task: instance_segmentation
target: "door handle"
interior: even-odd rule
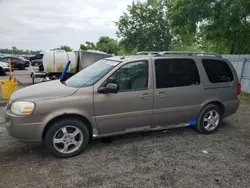
[[[158,92],[157,95],[159,97],[166,97],[166,93],[164,92]]]
[[[143,93],[139,96],[142,98],[145,98],[150,96],[149,93]]]

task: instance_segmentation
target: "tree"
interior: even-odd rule
[[[86,46],[84,44],[80,44],[80,50],[86,51],[87,50],[88,50]]]
[[[118,42],[116,40],[106,36],[101,36],[96,44],[92,42],[88,42],[88,41],[83,44],[80,45],[80,49],[85,51],[90,50],[97,50],[112,54],[117,54],[117,52],[119,48]]]
[[[13,46],[12,49],[13,51],[17,51],[17,47]]]
[[[250,38],[250,23],[247,18],[250,11],[250,0],[209,0],[211,1],[203,0],[192,0],[186,1],[166,0],[168,9],[167,12],[167,16],[169,20],[174,33],[178,35],[184,43],[188,45],[194,41],[202,40],[201,44],[206,44],[202,47],[212,47],[216,50],[220,51],[226,46],[225,52],[236,53],[250,53],[250,40],[246,40]],[[197,36],[201,36],[200,38]]]
[[[90,50],[95,50],[96,48],[96,47],[95,43],[87,41],[86,40],[85,44],[80,44],[80,49],[85,51]]]
[[[128,13],[123,13],[123,14],[116,23],[117,28],[118,26],[117,36],[121,39],[121,43],[126,49],[131,51],[136,48],[140,51],[147,50],[168,50],[171,41],[171,37],[168,20],[164,13],[166,9],[165,4],[163,0],[147,0],[146,2],[142,2],[132,3],[132,5],[129,5],[127,9]]]
[[[101,36],[103,37],[100,37],[98,42],[96,44],[96,48],[97,50],[105,52],[111,54],[117,54],[118,48],[119,50],[118,42],[116,40],[106,36]]]
[[[65,52],[70,52],[74,50],[70,47],[66,45],[62,45],[61,47],[60,45],[60,49],[67,51]]]
[[[13,49],[0,49],[0,55],[1,53],[4,54],[17,54],[21,55],[30,54],[39,54],[41,50],[39,51],[25,50],[14,48],[15,49],[11,48]]]

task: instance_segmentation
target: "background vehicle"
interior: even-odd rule
[[[20,57],[8,56],[3,56],[5,57],[0,57],[0,61],[7,62],[8,62],[8,59],[11,59],[12,68],[15,69],[21,70],[25,70],[25,68],[30,66],[30,61],[24,58]]]
[[[43,54],[42,62],[43,64],[43,71],[45,72],[38,72],[34,69],[32,67],[31,72],[31,77],[34,84],[34,79],[37,77],[43,78],[47,78],[50,80],[58,79],[62,73],[68,61],[70,60],[71,62],[69,69],[68,69],[66,77],[68,78],[78,72],[84,68],[101,59],[104,58],[113,56],[113,55],[102,52],[96,51],[81,51],[67,52],[64,50],[57,49],[59,50],[55,50],[45,51]],[[40,68],[39,71],[41,71]]]
[[[35,66],[39,67],[39,71],[44,71],[43,62],[43,58],[44,54],[40,53],[42,54],[37,54],[34,56],[29,57],[30,63],[31,61],[31,66]]]
[[[90,139],[143,131],[152,131],[187,126],[194,126],[200,133],[207,134],[214,133],[219,127],[222,119],[235,113],[239,106],[238,96],[242,90],[235,70],[229,61],[216,54],[212,57],[209,53],[199,56],[199,54],[190,54],[177,53],[173,55],[164,55],[156,57],[148,56],[120,57],[111,57],[100,60],[79,72],[65,81],[53,81],[35,85],[19,90],[12,95],[6,109],[6,119],[12,123],[6,127],[11,136],[24,140],[35,141],[44,141],[47,148],[57,157],[70,157],[78,154],[86,148]]]
[[[43,66],[42,60],[44,55],[44,54],[36,54],[36,55],[29,58],[30,62],[31,60],[31,65],[34,66],[39,66],[37,67]]]
[[[9,72],[9,67],[8,63],[0,61],[0,75],[3,75],[7,72]]]

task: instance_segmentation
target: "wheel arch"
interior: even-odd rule
[[[93,127],[90,121],[85,117],[81,115],[77,114],[63,114],[58,116],[57,116],[50,120],[46,125],[43,131],[42,138],[43,141],[44,139],[46,134],[49,129],[55,122],[65,118],[74,118],[79,120],[83,122],[87,127],[89,134],[90,139],[92,139],[93,133]]]
[[[208,105],[212,105],[211,104],[218,106],[221,111],[222,115],[224,114],[225,110],[225,105],[224,107],[223,103],[220,102],[215,100],[216,101],[211,101],[207,103],[204,105],[203,106],[201,110]]]

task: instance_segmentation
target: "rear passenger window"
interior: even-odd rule
[[[196,64],[193,59],[158,59],[155,61],[156,81],[156,88],[160,89],[161,88],[166,88],[177,87],[195,85],[199,85],[200,83],[200,79]]]
[[[231,70],[229,66],[226,62],[218,60],[213,60],[206,59],[202,60],[203,65],[207,74],[208,78],[211,83],[220,83],[233,81],[233,75]]]

